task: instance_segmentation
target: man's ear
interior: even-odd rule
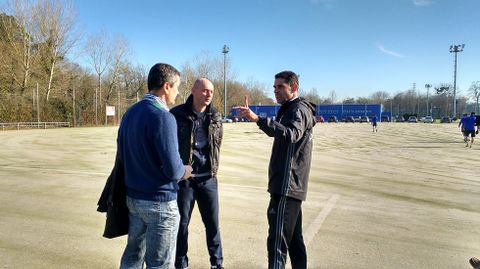
[[[171,87],[171,84],[169,82],[165,82],[161,88],[161,90],[167,94],[168,94]]]
[[[293,82],[291,85],[291,89],[292,93],[298,92],[298,88],[299,88],[297,83]]]

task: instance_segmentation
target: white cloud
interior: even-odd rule
[[[385,48],[381,45],[378,45],[378,48],[381,52],[386,54],[389,55],[400,58],[404,58],[405,56],[399,53],[389,50]]]
[[[434,4],[435,2],[432,0],[413,0],[413,4],[417,6],[429,6]]]

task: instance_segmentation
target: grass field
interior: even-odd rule
[[[457,124],[436,124],[380,123],[378,133],[372,133],[370,124],[318,124],[315,130],[314,153],[307,200],[303,205],[305,238],[309,257],[309,268],[436,268],[469,268],[468,258],[480,255],[480,141],[471,148],[465,148]],[[0,268],[117,268],[127,237],[110,240],[102,238],[104,215],[96,212],[96,203],[113,164],[115,153],[116,127],[8,131],[0,132]],[[220,217],[225,260],[224,264],[227,269],[247,269],[266,268],[266,208],[268,203],[267,182],[267,170],[272,141],[252,123],[226,124],[220,164],[219,181],[221,210]],[[191,269],[209,268],[203,225],[196,209],[190,227],[190,253]]]

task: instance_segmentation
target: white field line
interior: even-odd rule
[[[340,196],[341,195],[335,194],[333,194],[327,202],[326,204],[317,216],[313,222],[309,225],[307,229],[304,233],[305,243],[308,246],[320,229],[323,223],[326,219],[330,212],[331,212]]]

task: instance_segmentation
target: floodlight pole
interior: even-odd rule
[[[453,103],[453,118],[455,118],[457,114],[456,107],[456,85],[457,67],[457,54],[458,52],[462,52],[464,47],[465,47],[465,44],[460,44],[462,45],[451,45],[450,48],[450,53],[454,53],[454,84]]]
[[[425,84],[425,88],[427,89],[427,116],[431,115],[428,113],[430,113],[429,108],[429,89],[433,86],[430,84]]]
[[[224,44],[222,53],[224,54],[224,118],[227,118],[227,94],[226,77],[226,56],[229,51],[229,48],[226,44],[225,46]]]

